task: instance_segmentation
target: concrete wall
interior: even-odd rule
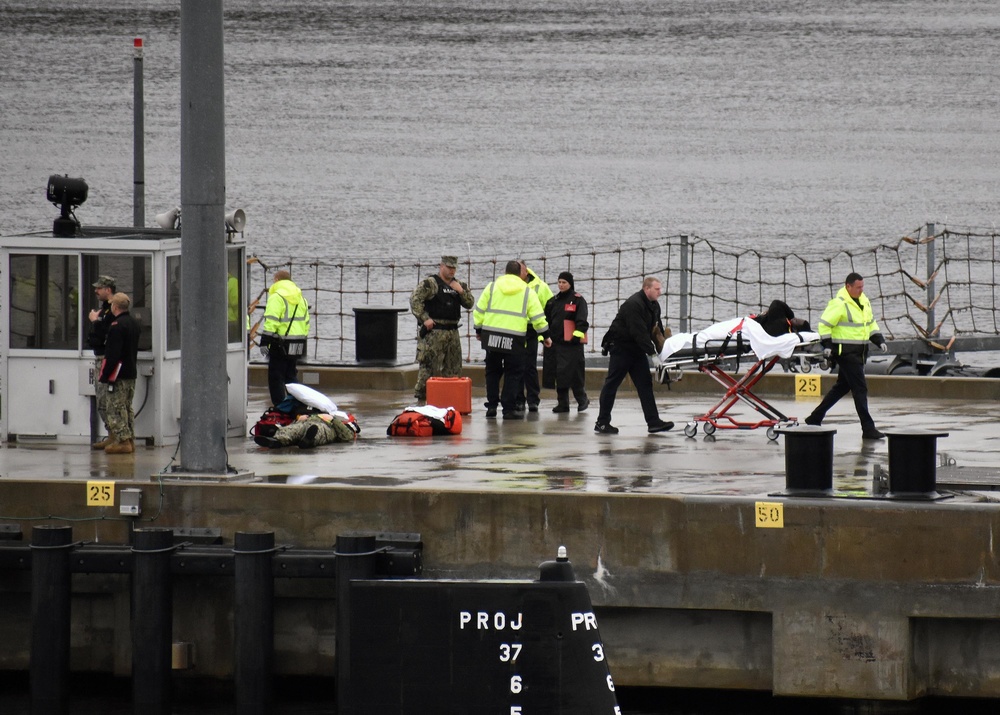
[[[339,534],[357,530],[419,532],[424,540],[425,576],[449,578],[536,578],[538,564],[566,545],[578,577],[587,583],[595,604],[613,676],[618,684],[773,690],[777,694],[907,699],[929,694],[1000,698],[1000,572],[994,547],[1000,527],[1000,504],[952,501],[931,503],[848,499],[770,499],[782,506],[783,527],[762,529],[757,523],[759,500],[747,498],[567,493],[467,492],[274,485],[140,484],[149,520],[143,526],[219,527],[230,544],[236,531],[274,531],[277,544],[331,548]],[[331,676],[335,617],[331,582],[277,579],[276,660],[282,672]],[[74,576],[73,668],[126,673],[128,668],[128,585],[123,576]],[[175,639],[195,642],[198,666],[186,675],[231,676],[232,586],[225,578],[186,577],[175,583]],[[84,516],[82,481],[26,482],[0,480],[1,513]],[[0,668],[26,669],[28,654],[29,579],[24,571],[0,574]],[[107,519],[75,522],[74,538],[122,544],[127,538],[127,523],[109,514]],[[34,522],[24,521],[26,539]]]
[[[881,397],[902,397],[932,399],[1000,400],[1000,379],[868,375],[870,395]],[[416,380],[416,365],[409,365],[380,369],[301,365],[299,369],[300,380],[311,386],[340,392],[373,389],[410,391]],[[696,372],[685,372],[680,381],[668,385],[655,385],[656,390],[665,394],[671,391],[686,394],[719,393],[721,389],[718,383],[708,375]],[[789,396],[794,394],[796,374],[783,372],[776,367],[754,386],[754,392],[761,395]],[[587,390],[593,394],[599,393],[607,370],[599,368],[588,368],[586,372]],[[463,375],[471,377],[474,388],[485,389],[484,369],[481,364],[470,364],[463,367]],[[266,365],[255,365],[249,367],[249,385],[266,388]],[[836,380],[836,376],[815,371],[809,376],[819,376],[821,384],[820,394],[824,394]],[[630,380],[626,379],[621,389],[634,390]]]

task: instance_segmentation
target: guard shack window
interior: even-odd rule
[[[78,312],[80,300],[77,257],[68,255],[12,255],[10,259],[9,284],[10,326],[9,346],[13,349],[77,350],[79,346]]]
[[[100,307],[100,303],[96,297],[92,285],[101,276],[109,276],[115,280],[115,291],[127,294],[131,301],[129,312],[132,317],[140,326],[139,351],[152,351],[153,320],[152,315],[152,261],[149,255],[112,254],[84,254],[82,258],[82,267],[87,295],[81,310],[81,318],[85,333],[90,329],[89,313],[91,309]]]

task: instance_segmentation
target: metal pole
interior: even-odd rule
[[[31,606],[31,647],[29,659],[29,672],[32,715],[62,715],[67,712],[70,651],[71,581],[69,562],[69,553],[72,540],[72,526],[33,526],[31,539],[32,579]]]
[[[274,614],[274,580],[272,564],[275,541],[273,532],[237,532],[235,536],[234,553],[235,608],[234,613],[234,672],[237,715],[267,715],[273,708]]]
[[[350,627],[351,623],[350,580],[369,579],[373,577],[375,569],[375,553],[376,540],[374,535],[359,533],[350,533],[337,536],[335,569],[336,576],[337,619],[335,641],[337,676],[336,690],[338,699],[337,713],[348,713],[350,676],[351,670]]]
[[[226,444],[228,397],[228,377],[226,367],[227,313],[227,277],[225,247],[225,168],[223,38],[222,0],[181,0],[181,200],[182,204],[181,383],[180,471],[221,475],[227,473]]]
[[[935,295],[935,281],[932,277],[935,267],[936,258],[935,253],[935,247],[936,239],[932,240],[936,232],[936,228],[934,223],[928,223],[926,226],[926,232],[928,240],[926,244],[927,278],[926,294],[927,298],[927,327],[928,337],[931,337],[931,331],[933,331],[935,326],[935,310],[933,306],[933,302]]]
[[[173,543],[173,530],[160,528],[141,528],[134,531],[131,622],[132,648],[132,677],[133,711],[136,715],[169,715],[171,711],[172,625],[173,610],[172,605],[171,558]]]
[[[134,41],[134,60],[133,64],[134,94],[134,101],[133,105],[134,121],[133,151],[134,159],[134,192],[133,223],[134,227],[142,227],[144,223],[145,202],[144,195],[144,102],[143,79],[143,39],[136,37]]]
[[[680,260],[681,264],[680,277],[680,302],[679,306],[680,312],[680,318],[679,325],[681,333],[689,332],[689,308],[688,304],[689,282],[689,235],[680,235]]]

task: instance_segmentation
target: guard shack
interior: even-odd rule
[[[134,406],[136,442],[148,445],[174,444],[179,440],[181,408],[181,230],[145,228],[82,227],[71,236],[59,237],[49,232],[0,237],[0,301],[0,440],[6,442],[87,444],[104,436],[104,427],[97,414],[94,384],[97,375],[94,355],[86,340],[90,330],[89,311],[99,305],[91,285],[103,274],[115,278],[117,290],[128,294],[133,302],[130,311],[141,327]],[[228,436],[245,434],[247,377],[246,354],[245,244],[240,233],[228,233],[227,238],[227,310]]]

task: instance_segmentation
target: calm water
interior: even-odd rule
[[[249,247],[260,252],[375,259],[434,256],[444,251],[488,256],[607,245],[681,233],[766,249],[829,252],[888,241],[926,222],[989,227],[998,218],[1000,189],[1000,13],[995,0],[513,0],[360,1],[226,0],[227,203],[247,210]],[[132,38],[145,38],[147,217],[179,203],[179,3],[160,0],[2,0],[0,15],[0,234],[46,229],[58,212],[44,201],[44,185],[51,172],[86,178],[91,197],[77,213],[85,225],[132,223]],[[666,696],[636,705],[642,712],[715,713],[785,712],[773,703],[698,701],[678,707]],[[831,712],[875,712],[865,707],[826,703]],[[325,712],[291,703],[288,712]]]
[[[487,256],[602,245],[685,232],[720,241],[784,250],[831,251],[890,240],[926,222],[988,227],[999,216],[1000,19],[995,0],[624,0],[478,0],[311,2],[283,0],[226,0],[227,203],[247,209],[250,249],[332,257],[432,256],[443,250]],[[77,213],[85,224],[131,224],[132,37],[145,37],[147,216],[179,203],[179,3],[159,0],[5,0],[0,7],[0,233],[45,229],[57,212],[44,201],[44,183],[53,171],[87,179],[91,198]]]

